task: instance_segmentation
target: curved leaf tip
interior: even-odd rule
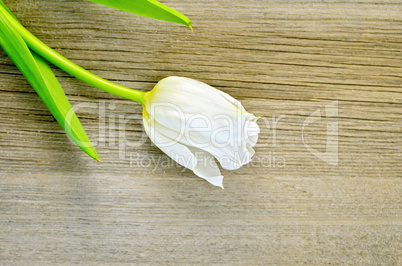
[[[155,0],[89,0],[89,1],[108,6],[117,9],[135,14],[166,21],[182,24],[187,26],[192,30],[191,21],[186,16],[172,8],[159,2]]]

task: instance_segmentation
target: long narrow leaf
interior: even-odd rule
[[[0,44],[4,50],[23,74],[44,102],[58,122],[80,148],[94,159],[99,160],[99,157],[81,125],[60,85],[46,61],[36,54],[31,52],[21,37],[14,30],[4,15],[7,10],[0,8]],[[0,1],[2,7],[4,6]]]
[[[108,6],[113,8],[132,13],[156,19],[168,21],[177,23],[185,25],[191,27],[191,21],[185,16],[179,12],[155,0],[88,0],[90,1]]]
[[[3,0],[0,0],[0,4],[9,14],[15,18],[16,18],[14,15],[2,1]]]

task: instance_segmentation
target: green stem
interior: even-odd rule
[[[62,69],[68,73],[85,82],[97,88],[109,93],[128,99],[144,104],[144,99],[145,93],[140,91],[128,88],[114,83],[100,77],[86,70],[64,57],[42,42],[19,23],[18,20],[7,12],[1,4],[0,6],[1,10],[10,22],[26,43],[28,47],[56,66]]]

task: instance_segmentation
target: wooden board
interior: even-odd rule
[[[261,132],[254,162],[236,171],[223,170],[225,190],[214,187],[171,161],[149,141],[142,128],[141,106],[95,89],[55,68],[55,72],[101,157],[103,164],[92,160],[70,141],[33,90],[2,50],[0,57],[0,264],[97,264],[120,263],[147,264],[236,264],[245,265],[268,264],[307,264],[402,265],[402,259],[402,114],[401,110],[402,58],[402,1],[345,1],[169,0],[163,2],[187,15],[193,21],[194,33],[182,26],[140,17],[81,0],[4,0],[7,5],[30,31],[57,51],[90,71],[125,86],[146,91],[151,89],[161,78],[172,75],[195,78],[223,90],[241,101],[246,109],[262,118],[259,122]]]

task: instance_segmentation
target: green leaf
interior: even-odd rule
[[[155,0],[88,0],[90,1],[108,6],[113,8],[132,13],[156,19],[168,21],[177,23],[182,24],[188,26],[192,29],[191,25],[191,21],[185,16],[179,12]]]
[[[1,1],[3,0],[0,0],[0,4],[9,14],[15,18],[14,14],[10,11],[6,5]]]
[[[59,123],[76,144],[85,152],[94,159],[99,160],[99,157],[81,125],[60,85],[51,69],[45,60],[33,52],[31,52],[19,34],[15,32],[3,13],[8,11],[0,0],[1,7],[0,8],[0,44],[5,51],[26,78],[49,109],[52,114]]]

